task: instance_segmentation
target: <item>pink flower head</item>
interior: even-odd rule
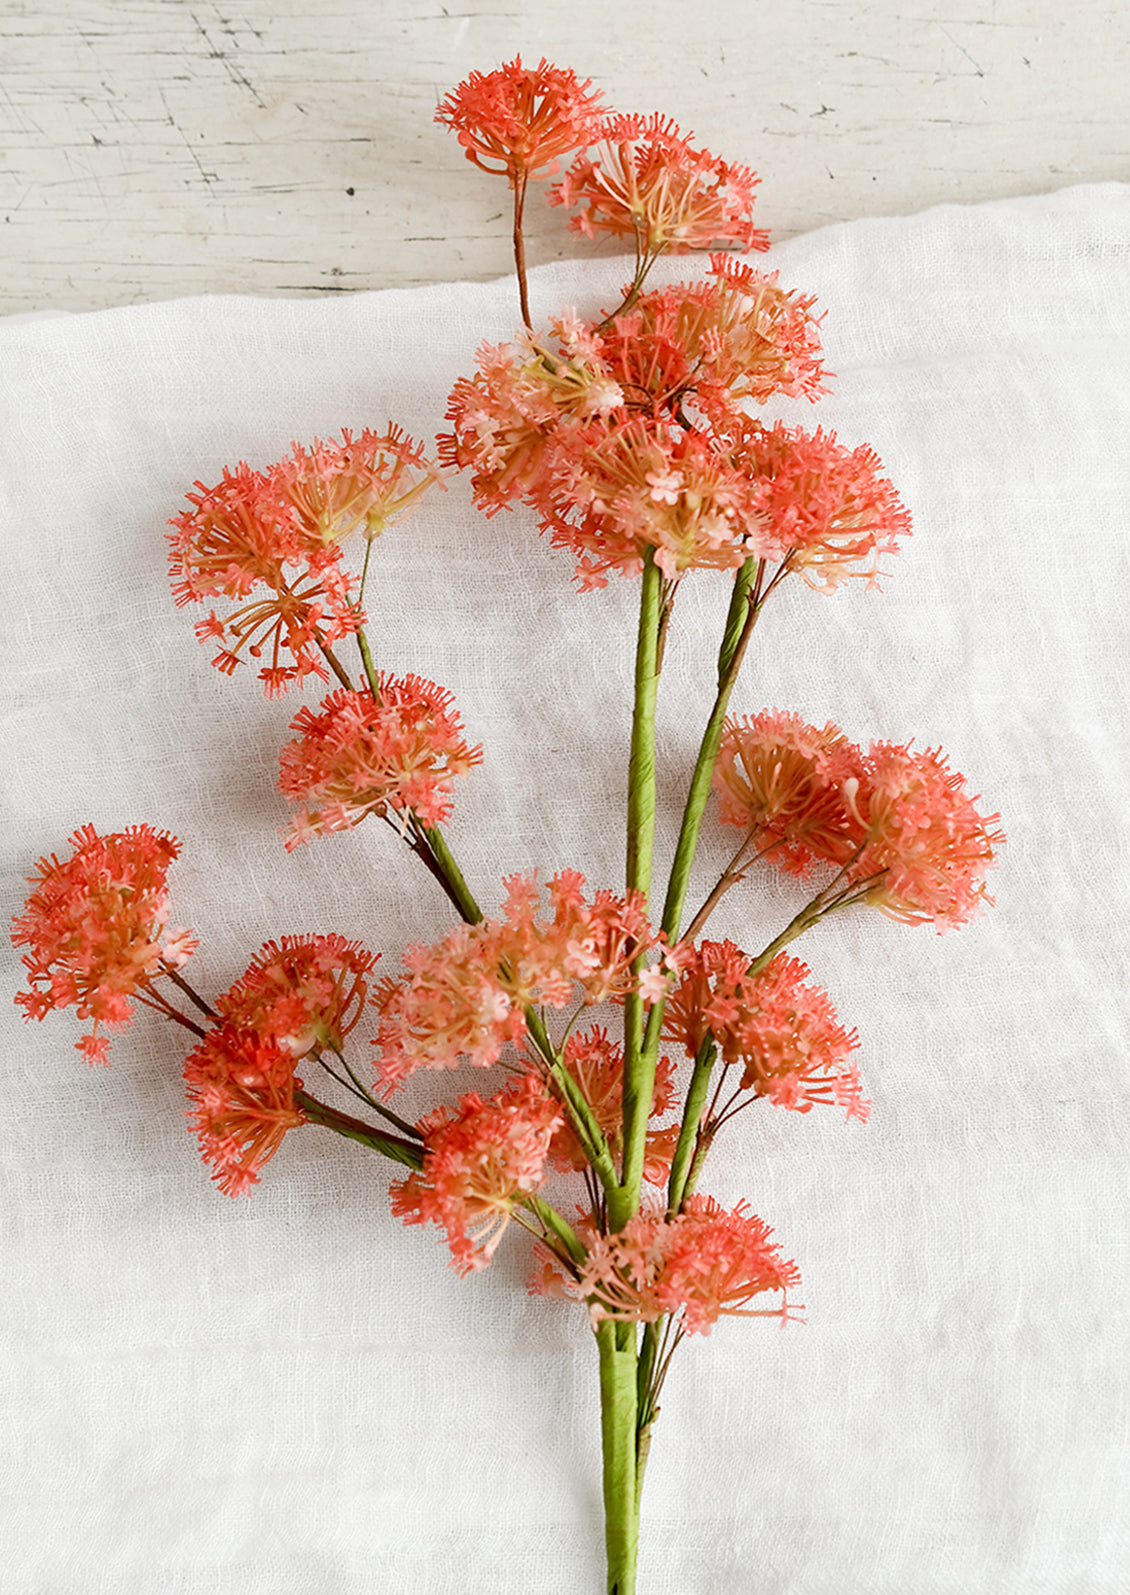
[[[307,1122],[294,1097],[303,1084],[294,1076],[295,1054],[272,1038],[227,1022],[215,1026],[187,1058],[184,1071],[190,1103],[189,1117],[205,1161],[213,1166],[213,1178],[222,1192],[234,1196],[247,1193],[258,1180],[260,1169],[275,1155],[287,1131]]]
[[[563,1064],[579,1087],[614,1156],[620,1154],[623,1122],[623,1049],[610,1040],[605,1029],[596,1027],[584,1032],[574,1032],[565,1044]],[[644,1177],[654,1184],[662,1184],[668,1176],[674,1149],[671,1131],[650,1131],[646,1142]],[[550,1148],[554,1165],[565,1170],[585,1170],[589,1163],[568,1122],[563,1120]],[[673,1068],[666,1055],[658,1060],[650,1117],[660,1117],[671,1108],[673,1093]],[[674,1135],[677,1140],[678,1126],[674,1126]]]
[[[638,574],[649,549],[667,580],[678,580],[690,569],[737,569],[759,546],[761,518],[757,503],[757,488],[705,432],[665,424],[637,415],[614,427],[606,427],[570,441],[571,473],[561,470],[557,506],[546,517],[555,545],[570,547],[578,556],[577,575],[585,586],[605,585],[605,573]]]
[[[573,71],[552,66],[543,59],[536,69],[524,68],[519,57],[488,74],[473,73],[440,103],[435,120],[455,131],[468,159],[488,173],[507,176],[512,188],[528,177],[556,170],[560,157],[591,143],[599,134],[604,107],[598,93],[589,93],[590,79],[579,83]]]
[[[641,294],[630,309],[615,316],[597,344],[604,363],[620,385],[629,404],[671,410],[689,399],[724,432],[739,413],[737,406],[750,399],[763,403],[775,394],[814,399],[824,392],[818,321],[811,313],[815,298],[780,289],[776,273],[767,276],[724,254],[711,258],[712,281],[674,285]]]
[[[329,679],[319,648],[355,630],[361,619],[340,566],[341,546],[318,539],[303,522],[273,472],[259,473],[242,464],[210,489],[197,482],[197,492],[187,495],[192,508],[171,520],[170,569],[175,601],[179,606],[217,596],[245,601],[224,620],[213,612],[195,628],[200,641],[214,640],[222,644],[213,662],[225,675],[234,672],[244,654],[253,659],[268,658],[259,673],[269,697],[312,674]]]
[[[244,975],[229,991],[214,1001],[221,1018],[238,1028],[252,1031],[297,1059],[327,1046],[337,1051],[356,1024],[367,1001],[368,987],[366,979],[379,957],[337,935],[283,938],[281,944],[271,941],[262,946]]]
[[[832,722],[819,730],[786,711],[766,711],[752,717],[727,719],[713,777],[721,820],[751,833],[759,853],[788,873],[804,876],[815,861],[844,865],[863,844],[863,832],[853,798],[863,771],[863,754]]]
[[[759,973],[749,974],[750,957],[731,942],[703,942],[685,966],[664,1011],[664,1035],[680,1042],[693,1057],[709,1034],[716,1041],[723,1064],[742,1066],[741,1088],[783,1106],[807,1113],[815,1103],[845,1107],[849,1118],[867,1119],[870,1104],[861,1099],[857,1071],[844,1065],[858,1045],[857,1036],[842,1029],[828,994],[814,984],[806,984],[810,971],[804,963],[781,952]]]
[[[527,1076],[486,1101],[475,1092],[461,1097],[457,1112],[444,1107],[419,1122],[426,1146],[422,1170],[391,1186],[393,1213],[409,1224],[433,1222],[445,1229],[456,1268],[463,1274],[488,1266],[515,1209],[541,1185],[551,1140],[562,1123],[560,1110],[537,1076]]]
[[[185,930],[166,930],[170,907],[166,881],[169,864],[180,854],[176,838],[145,825],[103,836],[88,824],[71,837],[72,856],[61,863],[55,856],[41,859],[23,915],[13,922],[12,943],[30,949],[23,957],[31,988],[15,997],[27,1017],[41,1020],[49,1010],[74,1005],[81,1020],[94,1019],[94,1029],[76,1045],[91,1062],[106,1062],[109,1042],[97,1033],[100,1025],[119,1028],[132,1018],[131,994],[147,987],[163,970],[181,966],[196,948],[198,942]]]
[[[727,245],[744,251],[768,248],[768,235],[752,225],[751,214],[757,177],[750,169],[720,160],[705,150],[695,149],[670,118],[633,115],[612,117],[601,128],[599,150],[578,157],[549,197],[552,204],[585,207],[570,225],[589,238],[600,232],[634,239],[640,257]]]
[[[1005,838],[995,826],[1000,814],[981,816],[966,791],[964,776],[950,769],[940,749],[913,753],[910,744],[872,743],[867,762],[867,779],[858,799],[867,830],[867,846],[851,870],[854,881],[876,881],[866,900],[906,923],[934,922],[940,930],[967,922],[983,903],[990,902],[984,878]]]
[[[405,517],[439,478],[436,468],[425,458],[422,445],[418,445],[399,427],[392,424],[384,435],[365,429],[358,438],[343,429],[341,442],[316,440],[309,448],[294,443],[291,456],[270,469],[268,479],[281,500],[293,509],[298,529],[314,550],[333,547],[357,530],[370,541],[381,534],[388,525]]]
[[[846,576],[864,576],[875,587],[880,557],[898,552],[898,540],[911,534],[910,517],[890,482],[878,474],[882,463],[868,446],[847,449],[819,428],[813,435],[779,423],[769,430],[751,423],[734,445],[733,458],[761,483],[760,509],[765,518],[763,536],[766,550],[801,574],[809,585],[831,593]]]
[[[559,1010],[575,1000],[591,1006],[620,996],[638,984],[632,965],[637,955],[655,943],[638,893],[621,898],[601,889],[586,903],[583,894],[584,877],[564,870],[547,884],[551,915],[543,913],[536,878],[510,877],[503,918],[459,926],[437,945],[409,947],[404,956],[406,977],[383,983],[376,998],[382,1017],[376,1044],[380,1050],[378,1068],[382,1086],[393,1089],[419,1067],[449,1068],[464,1058],[475,1066],[488,1066],[498,1060],[506,1043],[520,1044],[526,1035],[525,1010],[542,1004]]]
[[[592,1236],[576,1290],[588,1301],[592,1320],[652,1322],[665,1315],[677,1315],[684,1332],[707,1334],[721,1315],[779,1317],[785,1323],[791,1311],[786,1292],[800,1281],[798,1271],[769,1240],[772,1231],[741,1202],[729,1213],[708,1196],[693,1196],[678,1215],[667,1216],[660,1210],[642,1210],[618,1233]],[[750,1308],[747,1303],[768,1292],[780,1292],[783,1300],[778,1308]]]
[[[706,381],[725,390],[730,404],[750,399],[762,404],[776,394],[815,400],[827,392],[818,327],[821,318],[812,314],[816,296],[781,289],[777,273],[764,274],[726,254],[712,256],[710,270],[720,297],[710,322],[701,329]]]
[[[585,431],[593,419],[608,416],[624,403],[624,396],[593,348],[579,337],[578,330],[561,322],[555,324],[564,346],[555,354],[527,335],[520,335],[511,346],[482,346],[477,353],[479,375],[458,380],[450,395],[447,416],[455,431],[437,439],[442,463],[470,471],[476,502],[491,515],[521,499],[537,505],[547,493],[552,497],[555,485],[555,461],[563,440],[573,430]]]
[[[281,749],[280,788],[285,796],[307,805],[286,831],[289,851],[315,834],[351,828],[370,815],[417,815],[426,826],[440,825],[450,815],[454,782],[482,761],[482,748],[468,746],[450,693],[414,674],[400,679],[382,671],[377,677],[379,697],[342,688],[328,696],[316,712],[304,706],[289,728],[300,734]]]

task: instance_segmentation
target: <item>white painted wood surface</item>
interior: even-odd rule
[[[509,270],[504,188],[469,167],[453,137],[431,121],[437,100],[469,71],[542,55],[592,78],[618,110],[667,111],[711,149],[761,171],[760,218],[778,239],[831,221],[1037,192],[1086,181],[1130,178],[1130,9],[1125,0],[800,0],[580,0],[558,6],[460,0],[221,0],[0,0],[0,312],[99,308],[211,291],[298,295],[501,275]],[[530,257],[536,264],[572,249],[560,211],[533,211]]]

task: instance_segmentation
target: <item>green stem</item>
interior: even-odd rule
[[[604,1320],[595,1329],[600,1361],[601,1421],[607,1574],[607,1595],[635,1595],[639,1526],[639,1511],[636,1486],[637,1414],[637,1363],[634,1325]]]
[[[524,1205],[542,1224],[547,1234],[552,1235],[562,1246],[574,1263],[581,1264],[587,1255],[586,1248],[570,1225],[554,1208],[534,1194],[525,1199]]]
[[[663,578],[649,549],[642,576],[636,658],[634,704],[628,778],[626,883],[628,891],[641,894],[648,912],[656,810],[655,721],[659,666],[658,647],[663,605]],[[655,1057],[649,1058],[643,1043],[643,1003],[637,991],[626,994],[624,1006],[623,1138],[624,1165],[619,1189],[609,1193],[609,1217],[612,1228],[619,1231],[638,1208],[643,1157],[643,1142],[654,1093]],[[633,967],[642,972],[644,961],[642,953]]]
[[[432,872],[465,922],[475,924],[483,919],[483,913],[471,892],[439,828],[426,826],[416,820],[418,844],[414,849]]]
[[[356,635],[361,656],[366,680],[373,698],[375,702],[380,703],[381,697],[376,673],[367,638],[363,628],[358,628]]]
[[[649,893],[654,836],[656,801],[654,726],[658,684],[658,636],[662,610],[663,578],[649,549],[643,569],[637,642],[633,719],[631,736],[628,791],[627,890],[641,892],[646,900]]]
[[[557,1087],[572,1127],[590,1164],[606,1191],[614,1191],[618,1185],[618,1177],[605,1136],[581,1087],[562,1063],[546,1031],[541,1013],[532,1006],[524,1010],[527,1029],[544,1066]]]
[[[672,1162],[668,1190],[668,1211],[678,1213],[688,1192],[688,1185],[710,1082],[711,1073],[717,1053],[717,1048],[712,1036],[708,1034],[698,1049],[687,1094],[680,1134]]]
[[[388,1135],[363,1122],[326,1105],[301,1090],[295,1093],[295,1102],[302,1110],[309,1122],[320,1125],[380,1153],[393,1161],[418,1171],[422,1168],[424,1148],[422,1144],[413,1144],[399,1137]]]
[[[664,908],[662,930],[671,942],[677,939],[702,821],[720,745],[731,693],[760,610],[757,591],[764,564],[751,558],[738,569],[719,654],[717,691],[713,707],[704,732],[687,796]]]

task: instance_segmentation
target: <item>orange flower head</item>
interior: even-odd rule
[[[296,524],[311,555],[334,546],[356,531],[371,541],[390,524],[407,516],[439,477],[435,466],[425,459],[423,449],[397,426],[391,425],[384,435],[367,429],[357,438],[343,428],[342,442],[317,440],[309,447],[293,444],[291,457],[272,467],[267,477],[281,500],[293,510]]]
[[[287,1131],[307,1122],[294,1097],[302,1082],[294,1077],[294,1054],[271,1038],[226,1021],[214,1027],[187,1058],[184,1071],[190,1103],[189,1119],[198,1137],[203,1160],[213,1166],[213,1178],[222,1192],[232,1196],[247,1194],[259,1178],[259,1171],[277,1152]]]
[[[571,473],[560,468],[556,505],[545,518],[555,545],[570,547],[578,557],[577,575],[583,586],[604,586],[607,572],[637,575],[650,548],[655,563],[670,582],[680,579],[690,569],[737,569],[759,546],[761,518],[756,499],[757,488],[741,470],[734,470],[727,451],[704,432],[671,425],[638,414],[621,423],[570,438]]]
[[[455,132],[469,160],[488,173],[507,176],[512,188],[531,176],[552,174],[562,156],[589,145],[599,134],[604,107],[599,93],[590,93],[591,81],[578,82],[573,70],[557,68],[542,59],[536,69],[525,68],[519,57],[488,74],[474,72],[441,102],[434,119]]]
[[[382,983],[375,1000],[382,1017],[376,1043],[381,1087],[393,1090],[418,1067],[449,1068],[464,1060],[481,1067],[498,1062],[506,1043],[520,1044],[526,1035],[525,1009],[542,1005],[560,1009],[575,1001],[589,1006],[617,998],[641,985],[632,965],[637,955],[656,944],[638,892],[623,898],[599,889],[588,903],[583,894],[584,876],[563,870],[547,884],[550,912],[545,912],[536,878],[512,877],[505,882],[507,896],[502,918],[459,926],[434,947],[412,946],[404,953],[405,977]]]
[[[132,1018],[131,994],[147,987],[156,975],[184,964],[198,944],[187,930],[166,930],[170,907],[166,881],[169,865],[180,854],[177,839],[144,824],[104,836],[88,824],[71,837],[72,857],[41,859],[23,915],[13,921],[12,943],[30,949],[23,957],[31,988],[15,997],[27,1017],[41,1020],[49,1010],[74,1005],[81,1020],[94,1019],[94,1029],[76,1045],[89,1061],[106,1063],[109,1045],[98,1026],[121,1027]]]
[[[242,464],[211,489],[197,482],[197,491],[187,495],[192,508],[171,520],[170,569],[175,601],[179,606],[213,597],[247,600],[223,620],[214,612],[196,626],[198,639],[222,644],[212,663],[225,674],[233,674],[243,656],[267,659],[259,674],[270,697],[313,674],[329,679],[319,649],[356,630],[362,619],[342,569],[340,544],[319,538],[303,523],[278,474],[289,470],[285,464],[262,474]]]
[[[830,593],[848,576],[862,576],[877,587],[881,556],[898,552],[899,539],[911,534],[911,519],[889,480],[880,476],[881,463],[870,447],[846,448],[819,428],[813,435],[778,424],[769,430],[750,423],[734,444],[734,457],[760,484],[759,507],[763,515],[767,551],[801,574],[808,585]]]
[[[679,982],[669,997],[664,1015],[664,1035],[680,1042],[691,1057],[695,1055],[708,1035],[714,1039],[724,1066],[739,1065],[742,1070],[741,1088],[781,1106],[807,1113],[816,1103],[845,1107],[848,1117],[866,1120],[870,1105],[861,1099],[857,1070],[845,1066],[859,1039],[840,1026],[829,995],[814,984],[806,984],[810,971],[804,963],[781,952],[757,974],[749,974],[750,957],[733,943],[704,941],[682,966]]]
[[[470,470],[475,500],[490,516],[520,500],[536,505],[555,488],[555,474],[563,440],[573,428],[585,429],[594,419],[606,417],[623,405],[623,394],[580,325],[562,320],[553,325],[562,345],[556,354],[528,335],[520,334],[510,346],[483,345],[477,353],[478,375],[458,380],[451,393],[446,416],[455,430],[438,438],[439,455],[444,464]]]

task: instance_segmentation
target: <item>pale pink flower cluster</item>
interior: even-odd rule
[[[807,979],[811,972],[804,963],[781,952],[757,974],[750,974],[751,957],[733,943],[704,941],[683,964],[664,1011],[664,1035],[681,1043],[690,1057],[696,1055],[708,1035],[716,1043],[722,1064],[742,1068],[741,1089],[785,1107],[807,1113],[814,1104],[831,1104],[845,1108],[849,1118],[867,1119],[870,1105],[861,1099],[857,1070],[844,1066],[859,1039],[841,1027],[828,993]]]
[[[641,257],[725,245],[748,251],[768,248],[768,234],[753,225],[751,215],[758,178],[749,168],[724,161],[693,145],[670,117],[630,115],[613,115],[599,128],[599,146],[579,155],[549,197],[552,204],[582,208],[570,226],[590,238],[599,233],[632,238]]]
[[[386,1089],[397,1086],[419,1067],[451,1068],[463,1059],[481,1068],[497,1061],[507,1043],[520,1044],[527,1035],[526,1010],[543,1006],[559,1009],[574,1000],[590,1006],[621,996],[638,985],[632,962],[656,943],[638,893],[621,898],[599,889],[589,903],[583,896],[584,876],[565,870],[552,878],[545,889],[551,913],[543,915],[537,878],[511,877],[504,883],[507,895],[502,918],[461,925],[435,946],[411,946],[404,955],[405,977],[384,983],[376,998],[382,1018],[377,1039],[379,1083]]]
[[[819,731],[793,715],[770,710],[759,715],[727,721],[714,777],[722,821],[745,829],[758,853],[792,874],[806,874],[814,864],[834,865],[844,894],[863,900],[908,923],[934,922],[940,930],[965,923],[988,898],[984,878],[1005,838],[996,825],[999,814],[981,815],[960,773],[951,770],[940,750],[912,751],[912,744],[873,743],[867,755],[831,723]]]
[[[120,1028],[129,1022],[134,1010],[130,998],[166,969],[179,969],[197,947],[197,939],[185,929],[167,930],[171,904],[167,889],[167,870],[180,851],[176,838],[143,824],[103,836],[88,824],[71,837],[72,857],[62,861],[53,856],[39,860],[24,913],[13,921],[12,943],[29,949],[23,957],[30,990],[15,995],[27,1018],[42,1020],[51,1009],[75,1006],[79,1019],[94,1021],[93,1030],[76,1044],[89,1062],[107,1063],[109,1040],[98,1027]]]
[[[488,1266],[516,1208],[542,1184],[551,1143],[562,1122],[561,1112],[538,1076],[523,1077],[486,1101],[475,1092],[462,1096],[456,1110],[442,1108],[418,1122],[425,1145],[422,1170],[391,1186],[392,1212],[409,1224],[433,1222],[445,1229],[455,1265],[462,1274]]]
[[[397,677],[383,671],[376,676],[377,694],[341,689],[326,697],[317,711],[303,707],[289,728],[299,735],[283,747],[280,758],[280,791],[304,807],[285,832],[288,851],[318,834],[349,829],[371,815],[397,814],[403,823],[413,813],[427,826],[439,825],[450,816],[455,781],[481,762],[482,747],[467,745],[451,693],[416,675]]]
[[[741,1202],[729,1213],[708,1196],[692,1196],[679,1214],[670,1215],[659,1209],[643,1209],[618,1233],[586,1235],[588,1253],[575,1284],[565,1288],[587,1301],[593,1323],[606,1319],[648,1323],[671,1314],[686,1333],[708,1334],[720,1316],[777,1316],[784,1322],[792,1310],[786,1293],[799,1283],[799,1271],[770,1240],[772,1231]],[[780,1291],[782,1300],[775,1308],[749,1307],[756,1297]]]

